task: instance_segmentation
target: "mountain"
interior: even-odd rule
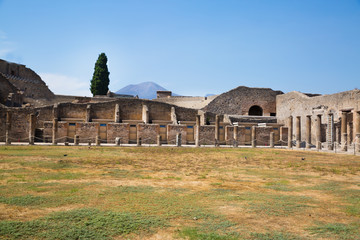
[[[140,98],[149,99],[155,99],[156,97],[156,92],[160,90],[163,91],[167,91],[166,89],[157,84],[153,82],[144,82],[142,83],[136,84],[132,84],[128,85],[123,88],[122,88],[115,93],[120,94],[125,94],[132,95],[136,96],[137,94]],[[177,94],[172,94],[175,95]]]

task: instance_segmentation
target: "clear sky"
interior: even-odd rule
[[[89,83],[92,76],[96,59],[101,52],[105,52],[108,57],[108,65],[110,73],[110,91],[116,91],[129,84],[135,84],[146,81],[153,81],[178,94],[203,96],[208,93],[219,94],[241,85],[253,87],[269,87],[275,90],[308,92],[325,94],[360,88],[360,0],[113,0],[57,0],[0,0],[0,58],[13,62],[25,64],[39,74],[46,82],[52,91],[58,94],[81,95],[90,95]]]

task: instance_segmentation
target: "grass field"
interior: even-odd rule
[[[40,146],[0,146],[0,239],[210,239],[360,239],[360,157],[312,152],[265,149],[253,149],[138,147],[139,148]]]

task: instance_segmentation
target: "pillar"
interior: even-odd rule
[[[149,123],[149,113],[147,105],[143,105],[142,108],[142,120],[145,124]]]
[[[57,138],[56,140],[57,135],[58,125],[58,119],[56,118],[53,119],[52,134],[52,145],[56,145],[57,143]]]
[[[217,147],[219,146],[219,142],[220,128],[220,116],[218,115],[216,115],[215,120],[215,146]]]
[[[53,120],[54,118],[57,119],[59,118],[58,113],[58,104],[54,104],[53,107],[53,114],[52,112],[53,116]]]
[[[252,126],[251,131],[252,129],[251,134],[251,140],[252,138],[251,143],[253,148],[257,147],[256,146],[256,127],[254,126]]]
[[[293,118],[294,117],[290,116],[288,122],[289,120],[288,127],[288,148],[292,148],[292,144],[293,128]]]
[[[306,148],[309,149],[311,148],[311,115],[307,115],[306,118]]]
[[[299,148],[301,147],[301,118],[302,117],[298,116],[296,118],[296,147]]]
[[[328,150],[333,150],[334,146],[334,116],[331,112],[330,114],[328,114],[327,131],[327,146]]]
[[[85,122],[90,122],[91,120],[91,105],[87,105],[86,112]]]
[[[9,111],[7,111],[6,116],[6,127],[5,138],[6,136],[5,143],[6,145],[10,145],[11,143],[10,135],[11,125],[12,113]]]
[[[115,107],[114,121],[115,123],[119,123],[120,121],[120,109],[119,104],[116,104]]]
[[[159,135],[157,135],[157,146],[161,146],[161,136]]]
[[[197,115],[196,118],[195,134],[195,146],[198,147],[200,146],[200,137],[199,139],[200,135],[200,115]]]
[[[353,120],[355,127],[354,125],[355,131],[355,137],[356,137],[354,142],[355,144],[355,150],[356,152],[360,152],[360,112],[356,111],[355,113],[354,111],[354,120]]]
[[[78,135],[74,135],[74,145],[77,146],[79,145],[79,141],[80,139]]]
[[[233,146],[236,147],[238,147],[238,126],[234,126],[234,130],[233,134],[234,132],[234,136],[233,139],[234,137],[234,142]]]
[[[316,148],[317,150],[321,150],[322,147],[321,142],[321,115],[317,115],[316,124]]]
[[[177,123],[177,118],[175,110],[175,107],[171,107],[171,118],[172,124],[176,125]]]
[[[29,119],[29,143],[30,145],[34,145],[35,132],[36,122],[36,116],[34,114],[30,114]]]
[[[270,135],[270,143],[269,146],[270,144],[270,148],[274,148],[274,132],[271,132]]]
[[[341,150],[343,151],[347,151],[347,120],[347,112],[343,111],[342,113],[341,122]]]
[[[101,144],[101,140],[99,136],[100,135],[96,135],[95,141],[96,145],[96,146],[100,146]]]
[[[179,134],[176,134],[176,145],[177,147],[181,147],[182,141],[182,137],[181,133],[177,133]]]

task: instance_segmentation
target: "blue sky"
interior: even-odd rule
[[[108,57],[108,65],[110,73],[110,90],[115,91],[129,84],[135,84],[146,81],[153,81],[172,91],[182,95],[195,95],[202,96],[208,93],[221,93],[241,85],[253,87],[269,87],[275,90],[320,93],[326,94],[360,88],[360,0],[160,0],[104,0],[100,1],[86,0],[68,1],[30,0],[0,0],[0,58],[10,61],[25,64],[41,75],[52,91],[59,94],[80,95],[90,95],[89,82],[92,77],[95,62],[100,52],[105,52]]]

